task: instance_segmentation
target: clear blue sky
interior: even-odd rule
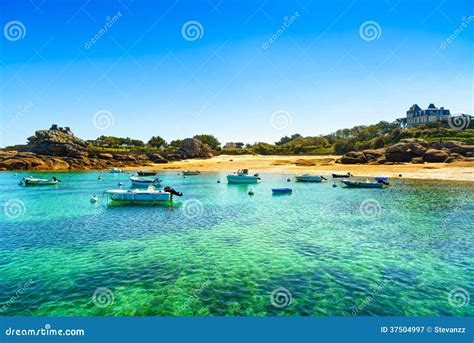
[[[169,140],[204,133],[215,134],[221,141],[272,142],[284,135],[297,132],[304,135],[324,134],[342,128],[400,118],[414,102],[425,108],[431,101],[454,111],[473,113],[473,64],[474,22],[472,1],[404,0],[357,1],[349,0],[247,1],[227,0],[161,1],[127,0],[113,1],[1,0],[0,16],[3,34],[1,38],[0,73],[1,146],[22,143],[36,130],[49,128],[51,123],[68,126],[81,138],[92,139],[102,135],[126,136],[146,140],[155,134]],[[115,121],[104,130],[98,130],[92,119],[98,110],[109,110]],[[183,37],[182,28],[189,21],[197,21],[203,27],[202,38]],[[271,121],[274,111],[287,111],[291,117],[291,126],[284,122],[280,131]],[[22,39],[4,31],[10,21],[20,21],[26,32]],[[118,11],[122,14],[88,50],[85,46]],[[361,25],[369,21],[377,22],[376,37],[360,32]],[[295,16],[289,26],[277,32],[290,16]],[[275,34],[276,39],[270,45],[267,40]],[[455,38],[447,43],[450,34]],[[27,110],[20,109],[31,103]]]

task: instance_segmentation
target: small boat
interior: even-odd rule
[[[155,176],[157,174],[156,171],[148,170],[141,170],[137,172],[137,175],[140,176]]]
[[[388,183],[384,183],[379,181],[375,182],[371,182],[367,180],[366,182],[356,181],[346,180],[342,180],[342,184],[343,182],[347,187],[354,188],[382,188],[386,185],[388,185]]]
[[[174,195],[178,196],[182,196],[182,193],[176,191],[172,188],[168,186],[163,190],[157,190],[152,186],[145,190],[136,189],[128,190],[119,189],[113,190],[107,190],[103,193],[109,199],[113,201],[120,202],[143,203],[165,202],[172,201]]]
[[[123,173],[123,169],[119,168],[112,168],[110,171],[110,173]]]
[[[334,174],[333,172],[332,177],[335,178],[349,178],[353,176],[349,171],[347,174]]]
[[[275,194],[285,194],[292,193],[292,189],[290,188],[274,188],[273,190],[272,188],[272,193]]]
[[[150,186],[159,186],[161,181],[161,180],[157,178],[155,179],[140,177],[130,176],[129,178],[131,181],[133,186],[147,187]]]
[[[317,175],[303,174],[304,175],[299,175],[295,177],[298,182],[321,182],[324,180],[328,180],[322,176]]]
[[[60,181],[55,177],[50,178],[52,179],[46,179],[29,177],[25,177],[20,181],[19,185],[26,186],[38,186],[55,185],[59,183]]]
[[[98,197],[95,195],[93,195],[90,200],[91,203],[95,203],[99,201]]]
[[[236,174],[231,175],[227,175],[227,177],[228,183],[237,184],[242,184],[257,183],[260,179],[258,175],[259,174],[252,175],[248,175],[248,169],[239,169]]]
[[[186,176],[198,175],[202,173],[201,172],[197,170],[192,171],[188,170],[187,171],[183,171],[183,175]]]

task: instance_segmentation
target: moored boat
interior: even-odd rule
[[[53,176],[51,179],[36,178],[30,177],[25,177],[20,181],[19,185],[26,186],[38,186],[55,185],[59,183],[60,182],[57,178]]]
[[[353,176],[349,171],[347,174],[334,174],[333,172],[332,177],[335,178],[349,178]]]
[[[123,173],[123,170],[121,168],[117,168],[115,167],[111,169],[110,172],[111,173]]]
[[[228,175],[227,176],[228,183],[237,184],[244,184],[257,183],[260,179],[258,175],[259,174],[249,175],[248,174],[248,169],[239,169],[236,174]]]
[[[274,188],[273,190],[272,188],[272,193],[275,194],[287,194],[292,193],[292,189],[290,188]]]
[[[201,172],[197,170],[191,171],[193,170],[185,170],[187,171],[183,171],[183,175],[186,176],[198,175],[202,173]]]
[[[156,178],[154,179],[142,177],[130,176],[129,178],[132,183],[133,186],[147,187],[150,186],[159,186],[161,181],[160,179]]]
[[[182,193],[175,191],[172,187],[167,187],[163,190],[157,190],[153,187],[149,187],[148,189],[144,190],[136,189],[128,190],[118,189],[112,190],[108,190],[104,191],[104,195],[109,199],[113,201],[120,202],[143,203],[167,202],[172,201],[174,195],[182,196]]]
[[[371,182],[367,180],[366,182],[358,181],[346,180],[342,180],[342,184],[343,182],[347,187],[352,188],[382,188],[386,185],[388,185],[388,183],[383,183],[379,181],[375,182]]]
[[[299,182],[321,182],[324,180],[328,180],[322,176],[316,175],[304,174],[302,175],[295,176],[296,180]]]
[[[148,170],[139,170],[141,171],[137,171],[137,175],[140,176],[155,176],[157,174],[156,171]]]

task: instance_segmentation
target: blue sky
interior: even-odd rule
[[[431,102],[455,111],[473,113],[473,65],[474,9],[470,1],[345,0],[251,1],[224,0],[164,1],[126,0],[117,1],[1,0],[0,16],[3,33],[1,38],[0,75],[1,146],[23,143],[35,130],[49,128],[51,123],[68,126],[81,138],[92,139],[102,135],[129,136],[147,141],[154,134],[169,140],[205,133],[215,134],[221,141],[272,142],[287,134],[317,135],[356,125],[374,123],[403,116],[408,107],[415,103],[424,108]],[[183,34],[183,27],[190,21],[198,22],[198,36]],[[21,23],[20,37],[9,31],[13,21]],[[109,21],[108,31],[99,34]],[[90,43],[96,33],[100,39]],[[371,25],[376,35],[369,34]]]

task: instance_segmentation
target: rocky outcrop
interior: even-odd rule
[[[180,147],[179,152],[184,158],[209,158],[213,156],[210,148],[199,140],[192,138],[188,138],[183,140]]]
[[[80,158],[88,157],[88,143],[85,141],[77,137],[71,132],[69,128],[65,128],[57,127],[57,125],[53,125],[49,130],[39,130],[35,132],[35,135],[28,138],[28,144],[23,148],[25,152],[31,152],[40,155]]]
[[[459,160],[471,161],[474,154],[474,146],[455,141],[439,142],[431,144],[419,139],[405,139],[389,147],[375,150],[369,149],[358,152],[350,152],[343,156],[338,162],[345,164],[361,164],[365,163],[372,164],[387,164],[406,163],[410,162],[415,163],[443,163],[441,162],[450,163]]]

